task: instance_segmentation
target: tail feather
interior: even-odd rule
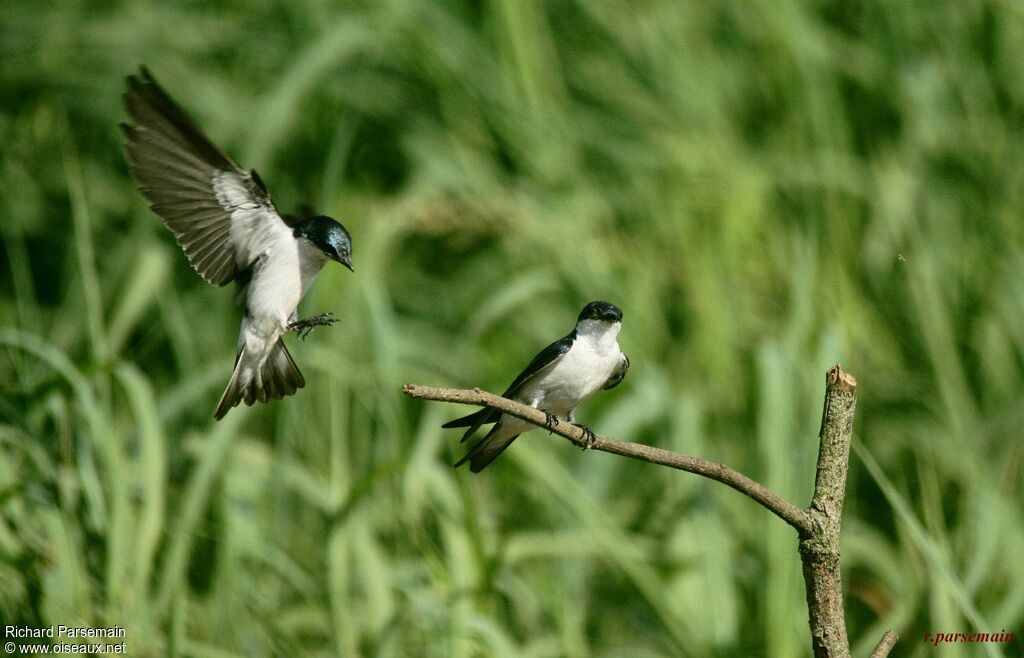
[[[237,357],[234,371],[214,414],[215,421],[222,419],[229,410],[244,401],[249,407],[258,401],[264,403],[272,399],[279,399],[292,394],[305,385],[305,381],[284,344],[283,340],[279,339],[259,370],[253,372],[254,366],[244,347]]]
[[[461,417],[445,423],[441,427],[446,429],[450,428],[467,427],[476,424],[483,424],[483,419],[489,415],[492,411],[491,409],[483,408],[474,413]]]
[[[500,455],[520,434],[504,435],[500,432],[502,427],[499,423],[491,431],[471,448],[464,457],[453,466],[457,468],[468,461],[470,465],[470,471],[474,473],[480,472]]]
[[[445,423],[441,428],[451,428],[468,427],[459,442],[464,442],[477,432],[477,431],[483,424],[494,423],[500,418],[501,413],[491,409],[486,408],[472,414]]]

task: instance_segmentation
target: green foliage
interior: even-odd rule
[[[404,400],[402,382],[500,389],[538,349],[567,330],[585,301],[607,298],[625,309],[622,343],[634,364],[625,384],[586,403],[579,416],[598,431],[728,462],[802,505],[811,497],[824,372],[837,360],[859,380],[860,403],[843,538],[850,637],[863,656],[889,626],[902,631],[902,655],[933,655],[924,632],[1012,631],[1024,637],[1024,433],[1024,86],[1024,20],[1008,2],[813,3],[784,1],[486,2],[94,3],[5,0],[0,6],[0,613],[3,623],[124,626],[132,656],[380,655],[511,656],[801,655],[809,652],[803,586],[792,529],[732,491],[699,478],[596,454],[534,431],[479,477],[449,468],[464,448],[438,425],[466,410]],[[328,265],[301,309],[343,318],[292,349],[309,385],[296,398],[210,420],[229,373],[239,314],[229,291],[204,285],[135,190],[118,147],[122,78],[143,62],[237,160],[260,171],[282,209],[310,200],[352,230],[356,274]],[[992,656],[1021,650],[1019,643],[949,649]]]

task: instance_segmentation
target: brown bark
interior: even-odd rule
[[[725,465],[651,446],[613,439],[596,433],[592,449],[606,452],[697,474],[721,482],[748,496],[801,532],[810,531],[810,519],[806,512],[756,481]],[[546,428],[546,415],[538,409],[477,389],[460,389],[438,388],[407,384],[403,388],[404,395],[414,398],[486,406]],[[550,430],[581,447],[585,447],[584,432],[579,426],[563,421]]]
[[[840,566],[840,529],[856,398],[856,381],[837,365],[828,371],[826,378],[826,391],[820,434],[820,443],[814,494],[807,512],[813,520],[811,532],[801,534],[799,547],[806,587],[813,650],[816,658],[847,658],[850,653],[845,623]]]
[[[887,630],[873,652],[871,653],[870,658],[887,658],[890,652],[895,645],[899,638],[898,634],[892,630]]]

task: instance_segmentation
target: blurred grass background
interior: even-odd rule
[[[606,298],[626,312],[621,342],[634,364],[624,386],[593,398],[578,415],[598,431],[728,462],[802,505],[810,500],[825,370],[838,360],[860,381],[860,399],[842,541],[849,630],[855,653],[865,656],[889,626],[905,636],[894,656],[1022,655],[1021,643],[935,648],[920,641],[926,632],[1024,631],[1024,247],[1024,10],[997,0],[820,3],[783,0],[584,2],[501,0],[486,2],[116,2],[4,0],[0,9],[0,620],[9,624],[124,626],[131,656],[654,656],[809,655],[807,616],[794,531],[740,495],[703,479],[599,454],[586,454],[536,431],[478,477],[449,467],[464,449],[440,423],[470,410],[405,400],[402,382],[502,389],[536,351],[568,330],[583,302]],[[245,166],[260,170],[282,210],[308,201],[344,222],[354,235],[356,274],[328,265],[301,308],[304,314],[333,310],[343,321],[291,349],[309,384],[296,398],[211,421],[211,413],[230,373],[239,316],[230,291],[205,285],[137,193],[120,150],[122,78],[144,62],[215,140]]]

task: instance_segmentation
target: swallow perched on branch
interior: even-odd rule
[[[579,315],[575,328],[567,335],[542,350],[504,392],[502,396],[545,411],[550,429],[557,425],[560,417],[575,425],[574,409],[599,390],[615,388],[624,378],[631,363],[618,346],[617,337],[621,329],[622,313],[618,307],[607,302],[595,301],[586,305]],[[455,466],[469,462],[471,472],[479,472],[494,460],[522,433],[537,428],[533,424],[491,409],[483,409],[444,424],[443,428],[469,427],[461,439],[464,443],[483,425],[494,423],[491,429]],[[586,426],[580,425],[592,443],[595,434]]]

